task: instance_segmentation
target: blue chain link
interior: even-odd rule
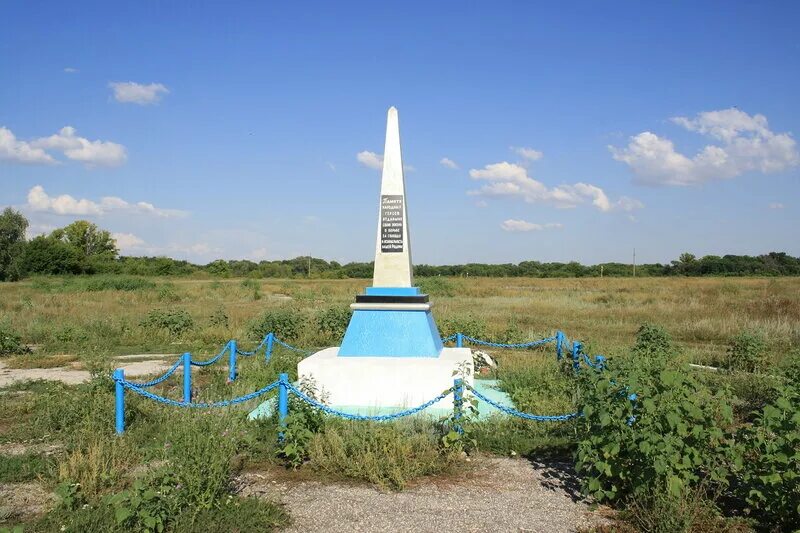
[[[442,343],[444,344],[448,342],[452,342],[456,340],[457,336],[457,334],[453,334],[453,335],[441,339]]]
[[[512,344],[498,343],[477,339],[466,335],[462,335],[462,338],[467,340],[475,344],[499,348],[526,348],[540,345],[555,341],[556,337],[554,336],[535,341],[524,343]]]
[[[204,408],[214,408],[225,407],[248,401],[264,394],[278,387],[281,381],[277,381],[263,388],[243,396],[229,400],[225,400],[211,403],[204,403],[182,402],[154,394],[136,385],[125,380],[114,380],[124,386],[124,387],[145,397],[160,403],[177,407]]]
[[[288,349],[302,354],[309,355],[313,353],[312,351],[309,351],[298,348],[290,345],[282,341],[276,337],[274,337],[274,342],[275,342]]]
[[[256,347],[251,351],[244,351],[239,349],[237,344],[237,349],[236,351],[238,355],[247,356],[251,356],[257,353],[266,343],[269,335],[266,335]]]
[[[164,381],[171,376],[182,363],[182,359],[180,359],[169,369],[161,376],[150,381],[143,383],[131,383],[141,388],[146,388],[154,386]]]
[[[561,415],[539,415],[524,413],[503,405],[483,395],[473,387],[464,382],[464,386],[473,393],[476,397],[503,412],[510,415],[529,420],[542,421],[548,422],[551,421],[565,421],[580,416],[579,413],[573,413]]]
[[[296,396],[308,404],[326,413],[350,420],[360,420],[385,421],[400,418],[418,413],[440,401],[453,392],[452,387],[433,399],[419,406],[392,414],[371,416],[367,415],[355,415],[334,409],[308,396],[291,384],[287,383],[288,390],[292,392]]]
[[[229,344],[226,344],[219,353],[210,359],[205,361],[197,361],[191,360],[191,365],[196,366],[208,366],[213,364],[217,362],[221,358],[223,354],[227,352],[229,348]]]

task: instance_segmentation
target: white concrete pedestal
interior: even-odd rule
[[[465,366],[469,369],[467,383],[473,384],[473,360],[470,348],[444,348],[438,357],[432,358],[410,357],[338,357],[339,347],[332,347],[320,351],[302,360],[298,365],[299,379],[311,378],[326,397],[326,404],[333,406],[370,408],[401,407],[406,408],[415,407],[432,399],[453,385],[455,370]],[[438,408],[452,408],[452,394],[434,406]]]

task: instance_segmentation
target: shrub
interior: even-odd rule
[[[170,520],[181,510],[175,507],[176,499],[174,494],[179,488],[173,477],[167,473],[162,473],[157,481],[147,484],[141,480],[135,480],[131,488],[106,498],[106,503],[114,509],[115,523],[126,531],[157,532],[164,531]]]
[[[179,336],[193,328],[194,322],[190,314],[186,311],[182,309],[153,309],[148,314],[146,318],[140,322],[142,327],[150,329],[159,329],[166,330],[172,335]]]
[[[125,277],[113,276],[97,276],[88,280],[84,286],[84,290],[89,292],[110,290],[129,291],[135,291],[155,288],[156,284],[149,280],[143,278],[123,276]]]
[[[586,369],[578,375],[582,394],[579,407],[584,416],[577,423],[580,434],[576,457],[576,468],[584,477],[584,489],[598,500],[611,500],[632,494],[638,497],[653,492],[663,492],[677,497],[703,479],[723,486],[727,479],[727,465],[731,459],[732,449],[724,431],[732,422],[732,411],[722,397],[713,395],[693,378],[687,369],[677,368],[672,358],[666,355],[674,351],[671,344],[658,328],[646,326],[641,329],[633,357],[610,360],[603,371]]]
[[[456,333],[459,333],[476,338],[483,339],[486,337],[486,323],[481,319],[477,318],[472,315],[466,316],[458,316],[445,318],[441,323],[440,330],[442,337],[447,337]]]
[[[251,339],[263,339],[269,332],[274,332],[276,336],[283,340],[288,342],[296,340],[305,322],[305,316],[298,310],[287,307],[282,308],[270,309],[265,311],[258,317],[251,322],[248,328],[248,334]]]
[[[755,372],[761,369],[763,365],[763,356],[766,350],[766,343],[762,335],[756,332],[744,331],[732,338],[727,353],[727,358],[726,365],[728,369],[750,372]]]
[[[219,305],[211,314],[209,317],[209,321],[212,326],[218,327],[229,328],[229,318],[223,306]]]
[[[740,432],[740,439],[745,449],[745,458],[740,487],[742,494],[746,501],[765,516],[768,523],[779,524],[789,530],[800,523],[800,395],[795,387],[784,387],[774,404],[765,406],[753,425]]]
[[[157,296],[158,300],[164,302],[176,302],[181,299],[179,295],[176,291],[174,285],[171,283],[166,283],[161,285],[160,285]]]
[[[0,320],[0,356],[5,355],[20,354],[28,351],[21,341],[21,337],[11,326],[10,322],[7,320]]]
[[[352,311],[349,307],[333,306],[321,311],[316,318],[318,330],[324,335],[329,338],[337,340],[342,339],[352,316]]]
[[[325,421],[321,412],[293,395],[289,399],[289,414],[286,418],[286,426],[283,432],[283,438],[276,451],[277,456],[285,461],[288,467],[296,468],[303,464],[308,458],[309,452],[309,445],[315,434],[322,429]],[[300,390],[309,397],[324,403],[325,400],[313,381],[304,379],[299,385]]]
[[[456,294],[456,289],[453,283],[446,278],[438,277],[419,278],[417,281],[421,292],[434,296],[442,296],[451,297]]]

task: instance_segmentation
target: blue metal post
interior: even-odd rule
[[[191,403],[191,354],[187,352],[183,354],[183,393],[184,403]]]
[[[573,358],[573,367],[576,372],[580,370],[580,362],[579,358],[582,346],[581,342],[573,341],[572,360]]]
[[[229,358],[229,382],[233,382],[237,376],[236,362],[237,364],[237,345],[236,340],[231,340],[228,347],[230,351]]]
[[[287,373],[281,373],[279,376],[279,387],[278,404],[279,426],[281,430],[286,427],[286,419],[288,415],[288,388],[287,386],[289,378]],[[284,437],[283,431],[280,431],[279,434],[279,440],[282,441]]]
[[[561,360],[563,353],[564,333],[561,331],[557,331],[556,336],[556,344],[557,360]]]
[[[115,429],[117,434],[121,434],[125,431],[124,408],[124,387],[121,382],[124,381],[124,369],[115,369],[113,376],[115,383]]]
[[[265,353],[265,358],[267,361],[270,359],[273,349],[274,337],[274,333],[270,332],[267,336],[267,345]]]
[[[454,391],[453,405],[454,409],[454,429],[460,434],[464,432],[460,422],[463,412],[463,380],[460,378],[455,378],[453,391]]]
[[[456,344],[458,348],[463,347],[463,337],[462,333],[457,333],[456,336]]]

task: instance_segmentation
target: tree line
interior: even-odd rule
[[[91,222],[79,220],[48,234],[26,239],[28,221],[21,213],[7,207],[0,215],[0,281],[15,281],[30,275],[99,274],[120,274],[150,276],[181,276],[204,274],[218,277],[291,278],[372,278],[373,262],[359,262],[341,263],[307,256],[284,260],[254,262],[249,260],[216,260],[203,266],[166,257],[137,257],[121,256],[112,235]],[[729,255],[719,256],[709,255],[699,258],[687,252],[668,264],[651,263],[636,266],[636,276],[800,276],[800,259],[780,251],[757,256]],[[542,278],[587,277],[628,277],[634,274],[633,265],[615,262],[592,265],[584,265],[574,261],[566,263],[554,262],[523,261],[519,263],[488,264],[474,263],[455,265],[415,265],[414,271],[417,276],[537,277]]]

